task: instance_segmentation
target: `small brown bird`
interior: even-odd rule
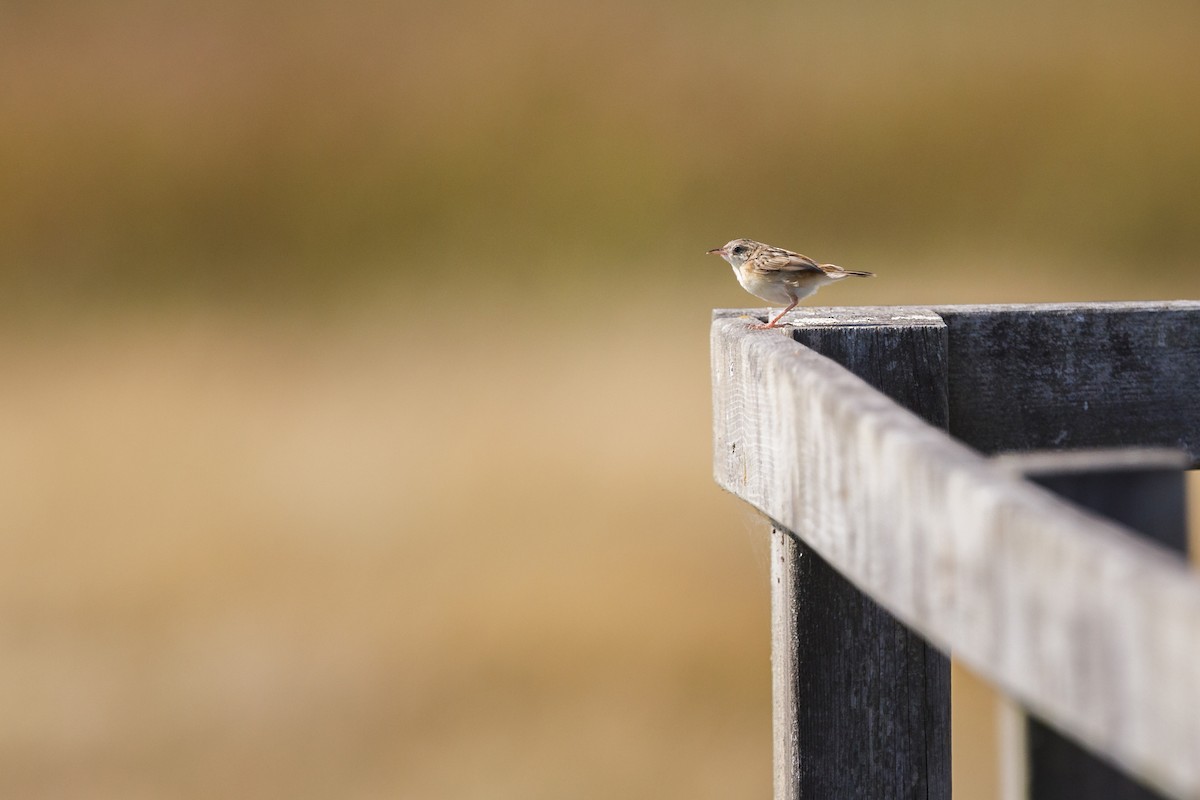
[[[787,307],[769,323],[753,326],[759,329],[777,328],[779,320],[796,306],[800,300],[814,293],[823,285],[849,276],[874,277],[872,272],[846,270],[834,264],[821,264],[803,255],[784,249],[770,246],[751,239],[740,238],[731,241],[722,247],[710,250],[706,253],[720,255],[730,264],[741,286],[753,295],[773,303],[786,303]]]

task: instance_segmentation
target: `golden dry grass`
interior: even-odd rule
[[[708,480],[707,377],[703,345],[680,349],[679,338],[645,339],[629,324],[599,338],[590,328],[500,330],[485,324],[440,333],[429,313],[307,328],[213,313],[127,318],[57,332],[45,340],[5,345],[3,478],[6,540],[2,604],[9,622],[3,688],[3,794],[26,797],[234,796],[251,797],[631,797],[764,795],[769,781],[766,588],[745,513]],[[698,312],[688,323],[702,342],[706,320]]]

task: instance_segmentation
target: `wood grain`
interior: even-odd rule
[[[949,327],[949,375],[951,434],[981,451],[1021,450],[1136,446],[1168,446],[1188,452],[1194,466],[1200,459],[1200,403],[1195,402],[1200,385],[1200,302],[1174,302],[942,307],[935,309]]]
[[[994,459],[999,465],[1025,477],[1080,506],[1128,527],[1132,531],[1184,557],[1187,551],[1187,534],[1183,472],[1186,462],[1184,454],[1171,450],[1129,450],[1011,454]],[[1076,798],[1103,798],[1107,800],[1163,800],[1161,795],[1035,716],[1028,716],[1022,731],[1026,751],[1025,798],[1029,800],[1072,800]]]
[[[839,574],[803,541],[804,534],[772,529],[773,678],[775,690],[776,798],[845,797],[948,799],[950,795],[950,660]],[[933,314],[841,316],[837,320],[801,314],[787,333],[853,372],[932,423],[944,427],[947,418],[945,325]]]
[[[839,366],[777,331],[753,331],[735,315],[714,319],[712,345],[714,388],[714,463],[716,482],[749,502],[790,532],[804,531],[803,540],[840,573],[903,621],[1015,696],[1036,713],[1160,789],[1182,797],[1200,797],[1200,582],[1176,559],[1112,523],[1078,509],[1003,470],[895,403]],[[950,414],[952,426],[956,407],[951,389]]]
[[[949,660],[839,574],[811,548],[787,531],[772,529],[773,590],[783,603],[774,602],[773,649],[777,755],[775,782],[777,799],[831,797],[912,798],[950,800]]]

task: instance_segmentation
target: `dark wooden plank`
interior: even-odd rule
[[[1200,404],[1195,401],[1200,388],[1200,302],[1181,301],[1157,303],[1102,303],[1061,305],[937,307],[949,327],[949,380],[950,430],[953,435],[987,454],[1007,450],[1066,449],[1133,446],[1166,446],[1188,452],[1194,466],[1200,462]]]
[[[807,544],[797,540],[796,597],[799,694],[812,702],[798,729],[798,748],[802,756],[798,781],[800,797],[950,798],[950,664],[944,655],[839,574]],[[844,309],[831,320],[824,314],[797,315],[792,338],[837,363],[931,424],[945,429],[948,420],[946,328],[936,314],[918,309]],[[837,742],[857,742],[857,748],[844,747]]]
[[[833,323],[824,315],[791,328],[793,339],[837,363],[898,403],[939,428],[947,428],[949,418],[947,380],[947,330],[941,320],[931,312],[867,313],[851,308],[838,315]]]
[[[1027,800],[1167,800],[1166,796],[1139,782],[1108,762],[1035,717],[1026,717],[1027,763],[1029,772],[1027,780]]]
[[[1003,462],[1042,486],[1079,505],[1123,525],[1154,543],[1184,556],[1188,544],[1183,473],[1187,458],[1177,451],[1143,451],[1121,452],[1102,451],[1096,452],[1007,456]],[[1098,798],[1105,800],[1166,800],[1164,796],[1032,714],[1025,719],[1027,800],[1068,800]]]
[[[949,660],[838,573],[804,540],[776,527],[773,531],[773,652],[776,720],[776,797],[950,798]],[[788,330],[794,339],[836,362],[934,424],[944,428],[947,417],[945,327],[935,314],[906,313],[899,315],[844,309],[838,315],[797,313]]]
[[[778,655],[791,661],[787,668],[794,682],[789,697],[794,721],[780,731],[789,743],[782,794],[777,783],[777,797],[796,798],[868,797],[873,798],[950,798],[949,699],[949,660],[845,579],[807,544],[776,528],[778,547],[774,548],[781,566],[791,564],[789,584],[776,585],[790,620],[787,651]]]

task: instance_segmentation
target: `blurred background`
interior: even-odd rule
[[[1200,6],[1189,2],[667,2],[208,0],[10,0],[0,5],[0,290],[0,632],[0,795],[17,797],[658,798],[769,797],[771,782],[766,532],[762,522],[711,483],[707,331],[711,307],[760,306],[706,250],[746,235],[880,276],[822,291],[818,305],[1198,298],[1200,294]],[[954,747],[958,796],[993,798],[991,700],[958,671]]]

